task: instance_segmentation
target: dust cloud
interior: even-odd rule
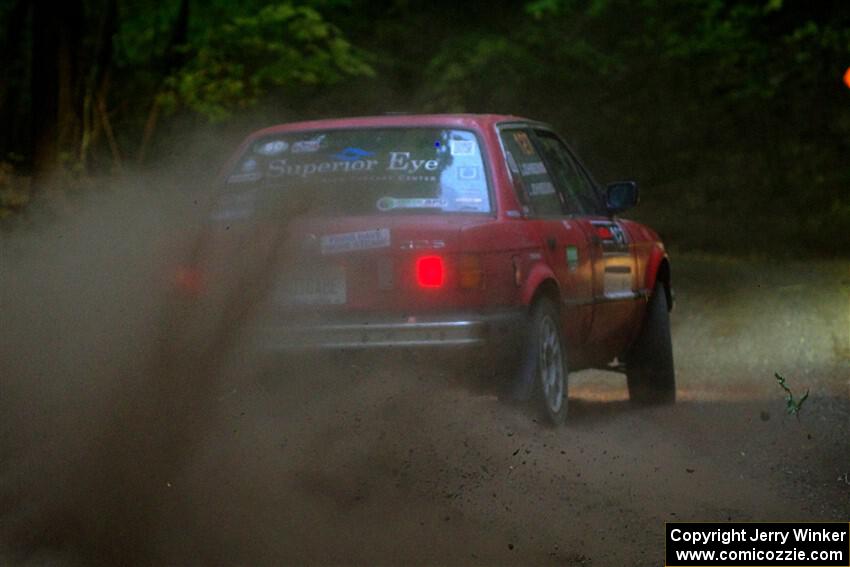
[[[845,520],[850,511],[847,368],[847,266],[804,264],[771,268],[767,264],[691,256],[672,258],[679,302],[672,319],[681,401],[674,407],[633,409],[628,403],[622,376],[598,371],[574,373],[568,426],[555,430],[541,427],[532,411],[498,402],[492,390],[476,384],[477,363],[454,356],[398,352],[276,358],[253,353],[251,323],[274,279],[285,273],[284,222],[272,235],[246,225],[229,237],[237,252],[222,274],[228,282],[208,300],[195,301],[175,291],[175,274],[210,251],[198,237],[208,211],[203,191],[151,189],[168,183],[146,180],[69,204],[70,210],[3,237],[0,250],[0,563],[25,565],[158,564],[491,564],[648,565],[662,561],[664,521],[791,520]],[[771,376],[784,369],[793,388],[811,387],[813,393],[799,421],[784,414],[783,400]],[[303,205],[290,201],[279,218],[298,213]]]
[[[148,563],[154,560],[158,515],[170,497],[171,480],[184,468],[215,414],[214,403],[240,332],[253,309],[254,292],[262,276],[249,271],[251,293],[232,286],[215,306],[183,297],[175,285],[177,274],[198,256],[200,228],[209,199],[192,190],[168,194],[151,188],[163,180],[145,179],[102,193],[93,192],[57,206],[47,200],[44,209],[32,212],[27,227],[13,233],[2,241],[2,288],[0,354],[2,385],[2,540],[10,558],[40,563],[47,558],[82,564]],[[238,367],[238,375],[247,376],[254,370],[244,358]],[[245,254],[249,261],[266,259]]]
[[[2,336],[0,356],[2,382],[0,488],[0,560],[26,564],[190,564],[343,560],[362,546],[335,523],[334,505],[386,489],[378,479],[399,467],[374,436],[374,426],[355,414],[356,445],[380,450],[379,463],[366,458],[358,466],[373,470],[373,483],[335,478],[332,460],[316,459],[303,445],[317,442],[330,452],[345,434],[330,434],[345,405],[385,399],[386,390],[358,379],[379,371],[391,378],[390,390],[415,381],[409,355],[361,358],[357,355],[271,357],[258,354],[253,344],[255,315],[271,285],[286,273],[285,220],[269,231],[269,225],[245,221],[217,229],[227,231],[226,238],[210,239],[208,196],[197,190],[169,192],[150,188],[174,182],[146,179],[96,194],[34,212],[27,227],[7,235],[2,242]],[[198,264],[209,270],[203,278],[217,281],[195,296],[185,276]],[[305,209],[297,197],[276,204],[278,219],[291,218]],[[408,431],[415,447],[416,418],[399,416]],[[337,533],[336,546],[325,551],[327,533]],[[249,467],[241,459],[247,454],[265,461]],[[405,527],[409,538],[417,536],[418,524]],[[390,512],[384,509],[377,515],[382,523]],[[305,531],[304,519],[311,519],[314,527]]]
[[[11,558],[39,563],[54,556],[64,561],[88,563],[116,562],[125,554],[130,561],[146,559],[144,541],[160,497],[158,488],[183,456],[194,419],[213,382],[199,389],[200,396],[188,396],[190,387],[197,388],[204,380],[182,367],[168,349],[169,337],[164,330],[167,280],[182,253],[178,226],[190,226],[162,194],[135,186],[64,203],[60,212],[34,212],[40,221],[7,237],[2,244],[2,402],[2,534]]]

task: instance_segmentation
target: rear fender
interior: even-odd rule
[[[559,288],[553,271],[545,264],[538,262],[530,267],[528,275],[523,280],[521,294],[522,304],[527,307],[531,307],[536,298],[542,295],[550,297],[554,302],[556,306],[560,308],[559,293]],[[535,354],[529,350],[530,346],[524,335],[523,342],[526,346],[521,350],[521,362],[513,386],[512,395],[515,400],[528,400],[533,395],[535,378]],[[527,326],[522,330],[523,334],[527,330]]]
[[[667,300],[668,310],[671,310],[673,306],[673,299],[670,264],[668,255],[662,246],[656,245],[652,251],[647,266],[645,282],[645,290],[650,293],[654,290],[656,283],[660,281],[664,286],[665,295]]]
[[[546,265],[542,263],[537,263],[531,267],[528,275],[525,279],[522,286],[521,301],[523,305],[530,306],[538,293],[541,291],[554,295],[552,298],[557,306],[560,307],[559,297],[560,293],[556,278],[552,270]]]

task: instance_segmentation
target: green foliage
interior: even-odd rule
[[[465,111],[471,106],[471,101],[476,101],[492,108],[504,107],[511,104],[523,91],[523,80],[542,67],[535,63],[534,55],[528,51],[525,45],[510,38],[490,35],[461,38],[449,44],[431,60],[426,71],[427,82],[426,109],[434,111]],[[488,84],[488,88],[483,92],[479,85]],[[480,106],[475,110],[485,111]]]
[[[850,94],[840,80],[850,61],[850,5],[833,2],[819,5],[777,0],[750,2],[739,0],[531,0],[509,29],[455,28],[429,62],[423,107],[430,110],[505,111],[544,119],[563,129],[601,179],[636,177],[645,188],[643,205],[635,213],[684,246],[737,251],[742,246],[788,253],[810,250],[836,254],[850,244],[846,212],[850,206],[850,162],[840,156],[850,154]]]
[[[230,14],[191,35],[187,44],[177,48],[186,62],[165,79],[163,91],[157,96],[165,109],[172,110],[182,105],[214,122],[226,120],[234,111],[252,107],[273,88],[304,86],[313,87],[333,84],[348,76],[369,75],[373,72],[361,53],[350,44],[335,26],[325,20],[315,8],[285,2],[266,5],[251,14]],[[141,33],[128,31],[123,52],[128,61],[140,56],[146,46],[153,46],[153,35],[148,29]]]
[[[664,55],[685,63],[695,61],[711,61],[714,72],[705,76],[702,86],[712,92],[721,93],[733,99],[775,99],[799,88],[822,80],[824,69],[821,63],[825,58],[847,56],[850,30],[846,22],[825,20],[819,22],[805,17],[797,19],[793,13],[785,13],[782,1],[771,1],[763,4],[714,0],[702,0],[690,4],[698,7],[696,29],[683,20],[665,29],[666,33],[661,35]]]
[[[113,64],[119,69],[132,68],[135,72],[144,71],[156,60],[163,56],[174,24],[178,3],[174,1],[155,3],[144,2],[140,0],[125,0],[119,4],[120,23],[113,39]],[[153,72],[156,70],[152,68],[146,71]]]
[[[799,419],[799,413],[804,403],[808,398],[809,394],[809,390],[800,398],[796,400],[792,392],[786,383],[786,379],[778,373],[775,373],[775,377],[780,387],[784,390],[786,399],[786,411],[789,415],[793,415]]]
[[[133,160],[148,143],[152,159],[169,153],[165,136],[148,133],[188,124],[274,121],[288,117],[380,113],[388,110],[505,112],[542,119],[560,128],[600,179],[635,178],[641,181],[643,202],[633,215],[656,226],[675,245],[737,252],[741,245],[827,252],[850,250],[850,160],[850,93],[840,80],[850,61],[850,4],[837,0],[664,0],[492,0],[486,4],[448,0],[296,0],[188,1],[188,26],[179,26],[182,0],[119,0],[107,81],[87,102],[92,110],[102,94],[115,139],[108,139],[95,112],[88,113],[90,150],[62,147],[68,170],[83,152],[87,170],[112,171],[116,162]],[[27,153],[29,34],[9,43],[5,81],[0,84],[0,99],[8,110],[3,124],[8,140],[1,153]],[[107,0],[82,0],[78,86],[96,75],[89,68]],[[20,25],[12,15],[22,0],[0,0],[0,21],[8,37]],[[79,124],[64,124],[61,132],[79,132]]]

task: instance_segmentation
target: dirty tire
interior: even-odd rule
[[[529,330],[529,355],[533,357],[536,397],[536,401],[548,423],[554,427],[563,424],[567,415],[568,389],[568,370],[564,345],[562,338],[559,313],[553,302],[546,298],[541,298],[533,305],[531,313],[531,326]]]
[[[670,404],[675,402],[676,393],[669,313],[664,286],[659,281],[656,285],[648,305],[642,329],[626,359],[626,373],[630,400],[634,403],[644,405]]]

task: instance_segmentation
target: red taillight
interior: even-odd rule
[[[179,267],[175,276],[175,286],[182,292],[192,295],[200,294],[204,288],[203,276],[200,269],[188,267]]]
[[[439,287],[443,285],[445,273],[443,257],[438,256],[425,256],[417,259],[416,264],[416,274],[418,284],[422,287]]]

